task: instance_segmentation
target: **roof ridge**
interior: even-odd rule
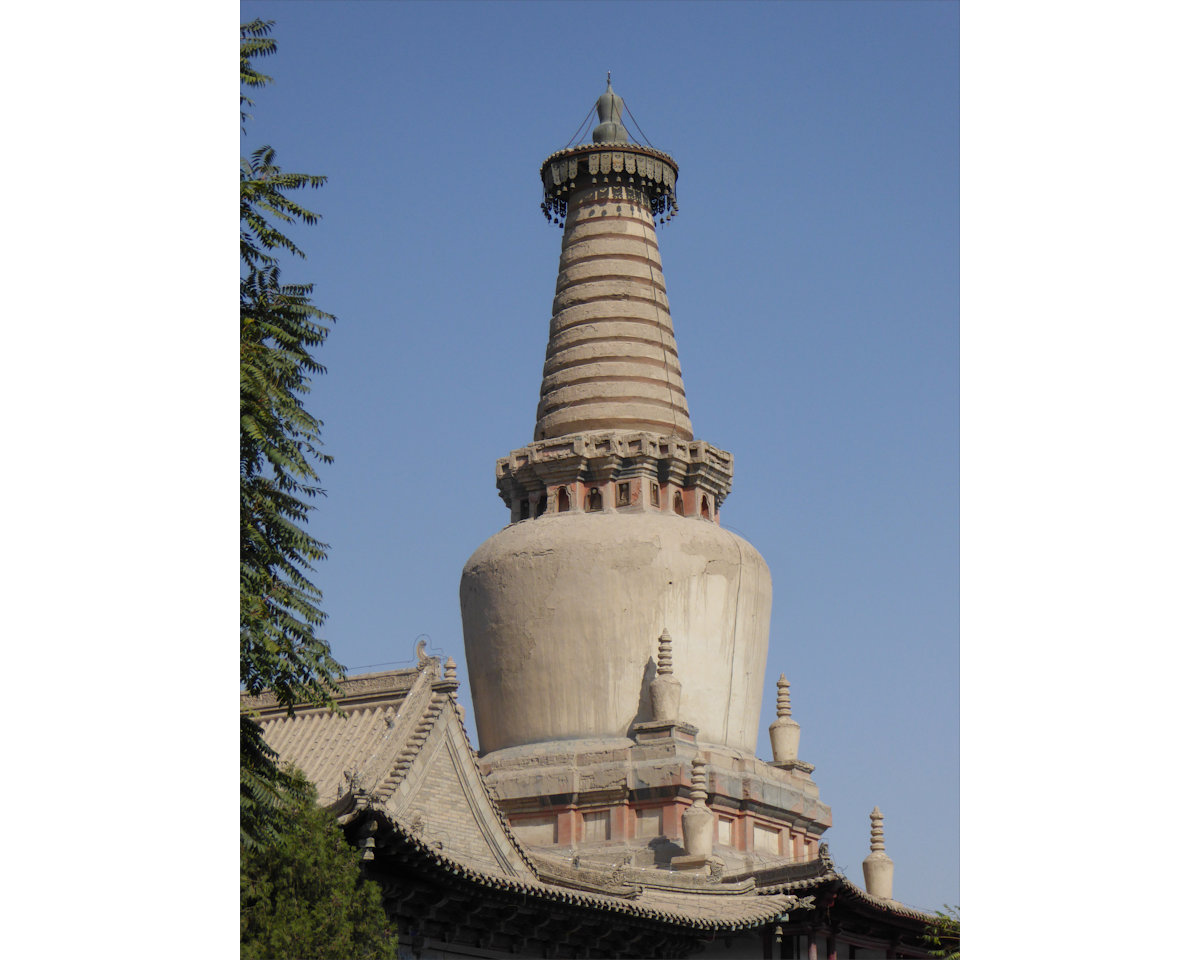
[[[522,861],[533,873],[535,877],[540,877],[540,873],[516,836],[505,813],[500,806],[498,795],[485,776],[480,766],[478,752],[471,743],[470,737],[465,725],[463,714],[456,698],[452,694],[448,696],[455,703],[453,713],[468,750],[473,767],[486,797],[506,836],[516,850]]]
[[[905,916],[925,921],[937,919],[935,915],[892,899],[882,898],[871,894],[841,874],[837,874],[845,889],[849,891],[853,899],[860,899],[874,906]]]
[[[432,680],[426,689],[430,696],[424,702],[424,708],[412,697],[416,690],[416,682],[405,699],[405,707],[412,705],[407,719],[407,733],[388,772],[381,779],[375,789],[376,794],[383,800],[388,799],[395,791],[404,778],[428,737],[443,709],[447,696],[432,689]],[[422,670],[421,679],[436,672]]]
[[[741,918],[720,920],[704,916],[693,916],[664,909],[637,900],[563,887],[540,880],[528,881],[480,871],[438,851],[410,831],[405,824],[393,816],[379,803],[372,803],[369,807],[361,809],[360,813],[368,812],[385,822],[400,839],[443,870],[447,871],[471,883],[486,887],[520,893],[545,899],[617,913],[625,913],[682,927],[711,931],[735,931],[760,925],[778,915],[785,914],[800,904],[801,898],[785,894],[779,895],[781,902],[764,906]],[[696,892],[695,897],[702,898],[707,894]],[[745,901],[749,903],[756,897],[748,896]]]

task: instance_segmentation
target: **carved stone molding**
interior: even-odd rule
[[[732,454],[702,441],[641,432],[631,433],[606,431],[575,434],[536,442],[513,451],[497,461],[496,474],[500,496],[511,510],[515,502],[544,494],[552,487],[574,483],[612,483],[644,477],[680,488],[701,490],[713,496],[713,509],[719,509],[732,487],[734,459]],[[657,508],[665,510],[671,506],[664,494]]]

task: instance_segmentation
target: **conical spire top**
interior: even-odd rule
[[[691,761],[692,767],[691,776],[690,795],[694,806],[703,806],[707,800],[707,784],[708,774],[705,762],[701,756],[697,755]]]
[[[782,672],[776,684],[777,688],[777,698],[776,705],[777,719],[769,726],[769,732],[775,764],[794,765],[798,764],[798,749],[800,734],[800,727],[791,717],[790,683]]]
[[[776,683],[777,689],[777,718],[791,718],[790,682],[787,679],[785,674],[781,673],[780,678]]]
[[[598,99],[595,106],[600,123],[593,129],[592,140],[597,143],[608,142],[629,142],[628,132],[621,122],[624,105],[623,99],[614,93],[611,83],[611,71],[608,71],[607,90]]]
[[[672,638],[665,628],[659,638],[659,646],[657,668],[657,676],[668,676],[673,674]]]
[[[870,815],[871,824],[870,839],[870,848],[872,852],[884,852],[884,838],[882,826],[883,817],[877,805],[876,805]]]
[[[871,824],[870,843],[871,851],[863,862],[863,869],[865,886],[868,893],[883,899],[892,899],[894,872],[894,863],[884,850],[884,841],[882,824],[883,816],[876,805],[870,815]]]

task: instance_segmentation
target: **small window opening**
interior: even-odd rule
[[[545,513],[547,509],[547,496],[544,492],[537,501],[536,516],[539,517]]]
[[[684,504],[682,496],[680,492],[676,491],[673,502],[674,506],[674,512],[680,516],[684,516]]]
[[[711,520],[711,518],[707,496],[703,496],[701,502],[701,515],[703,519]]]
[[[570,500],[568,492],[565,487],[560,487],[557,496],[557,512],[564,513],[569,511],[570,507]]]
[[[626,482],[618,483],[618,506],[630,505],[630,483]]]
[[[651,482],[651,505],[655,507],[660,507],[659,484],[655,482]]]
[[[587,502],[587,510],[591,512],[602,510],[602,496],[598,487],[592,487],[589,492]]]
[[[523,520],[528,519],[530,515],[530,504],[528,499],[522,499],[520,503],[520,519]]]

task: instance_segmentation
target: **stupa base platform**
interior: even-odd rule
[[[691,761],[698,753],[708,764],[708,803],[714,815],[713,855],[728,873],[817,859],[819,838],[832,824],[831,809],[821,801],[807,765],[783,769],[723,746],[696,742],[693,728],[677,723],[674,730],[638,729],[636,740],[621,738],[547,742],[495,751],[479,758],[480,766],[521,843],[547,856],[568,856],[599,870],[627,866],[665,870],[680,869],[674,862],[685,855],[681,817],[691,804]]]
[[[724,861],[718,857],[710,855],[689,856],[685,855],[672,858],[670,864],[672,871],[696,871],[705,876],[718,876],[724,871]]]

